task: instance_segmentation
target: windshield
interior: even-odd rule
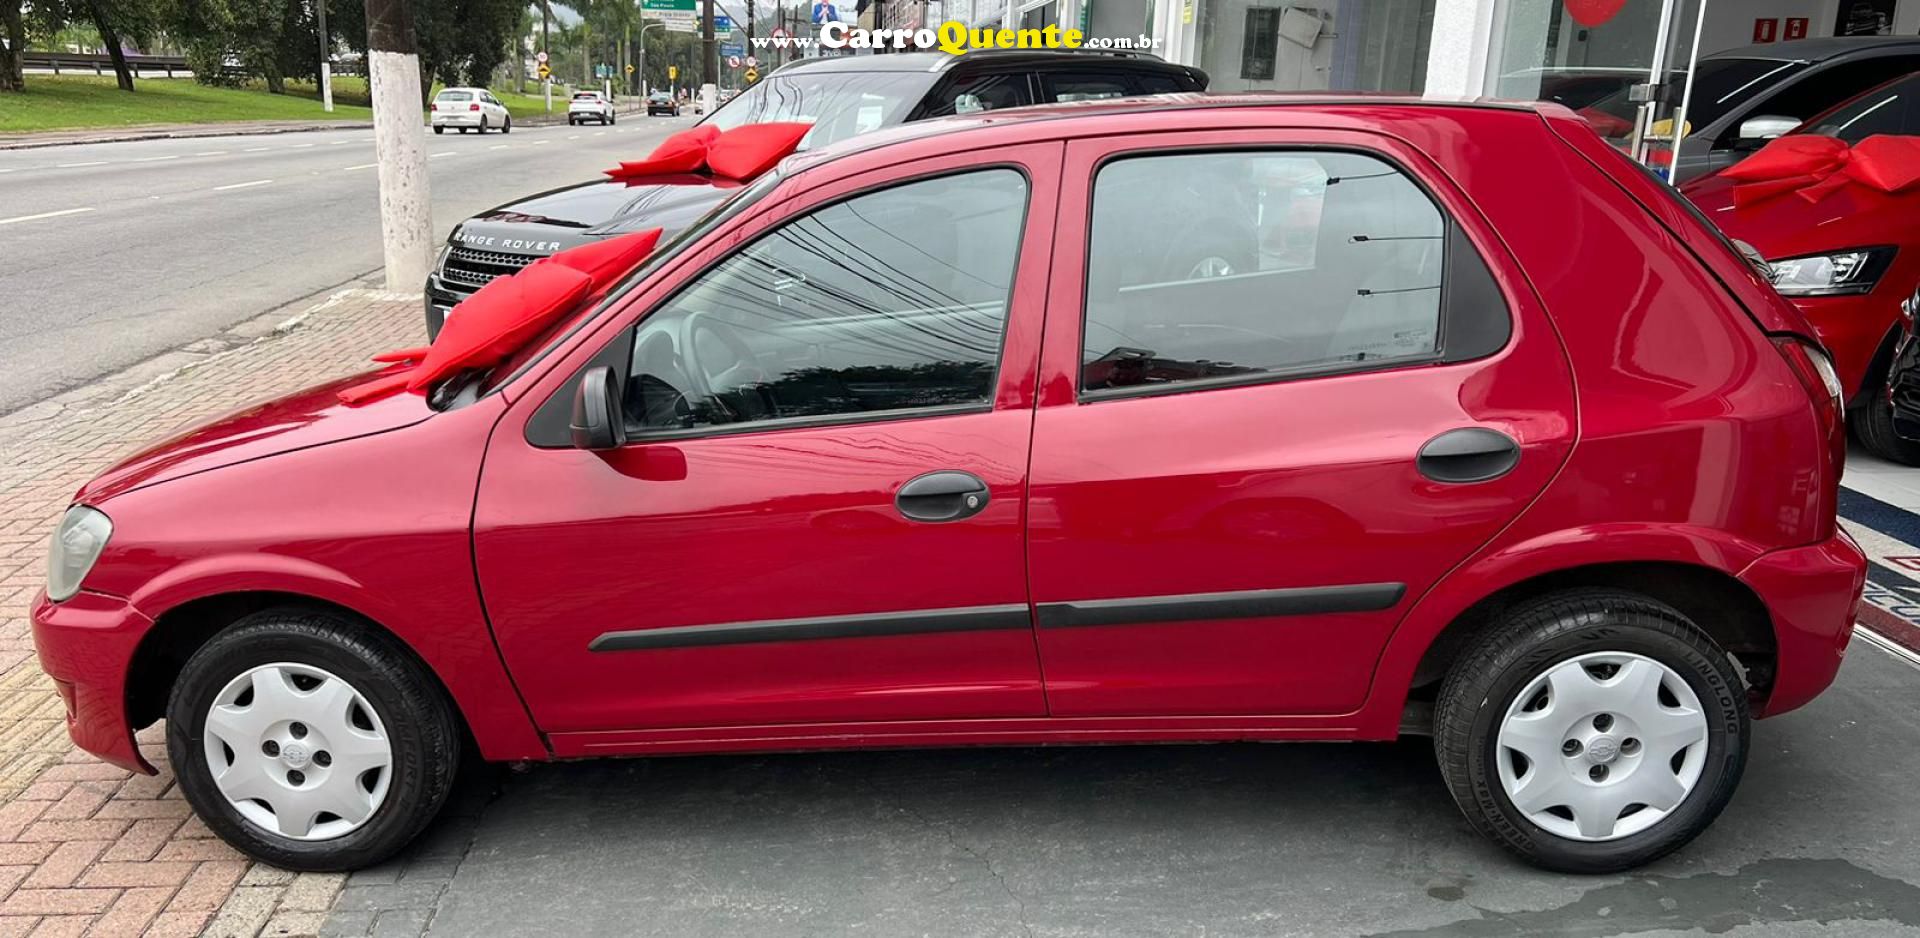
[[[1909,132],[1908,115],[1920,107],[1920,73],[1877,88],[1817,118],[1806,127],[1796,132],[1832,136],[1852,144],[1876,134],[1903,134]]]
[[[586,92],[575,94],[573,100],[578,101],[596,101],[598,97],[597,93]]]
[[[1691,129],[1703,129],[1762,92],[1769,90],[1807,66],[1806,62],[1740,58],[1719,58],[1700,61],[1686,120]],[[1601,132],[1603,136],[1623,136],[1630,131],[1638,104],[1630,99],[1630,89],[1623,88],[1590,105],[1592,109],[1625,122],[1627,129],[1616,132]],[[1686,72],[1675,70],[1665,88],[1668,110],[1679,105],[1685,86]],[[1618,128],[1609,121],[1607,128]]]
[[[792,121],[813,123],[814,127],[801,141],[798,150],[814,148],[904,121],[908,111],[917,103],[936,76],[918,72],[806,72],[793,75],[771,75],[717,110],[704,123],[723,131],[749,124]]]
[[[472,97],[471,93],[462,91],[442,91],[437,95],[436,100],[452,102],[459,101],[469,101]]]
[[[482,391],[489,392],[518,376],[528,365],[537,360],[563,336],[568,335],[593,318],[599,311],[616,303],[665,262],[699,241],[704,234],[740,213],[775,189],[783,178],[777,170],[768,172],[750,185],[739,189],[679,231],[667,230],[663,232],[661,243],[647,259],[618,284],[611,288],[599,303],[584,306],[578,311],[557,321],[536,338],[526,343],[503,363],[491,370]]]

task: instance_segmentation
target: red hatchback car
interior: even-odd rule
[[[643,266],[498,367],[352,408],[337,402],[344,381],[251,408],[132,456],[82,489],[58,530],[34,634],[81,748],[145,771],[131,731],[164,717],[179,784],[209,827],[251,855],[294,869],[354,868],[393,853],[432,820],[467,745],[491,761],[848,747],[1248,740],[1377,740],[1431,733],[1444,780],[1473,826],[1532,862],[1567,871],[1617,870],[1666,853],[1698,833],[1729,801],[1746,760],[1750,719],[1801,707],[1835,679],[1864,577],[1863,555],[1834,522],[1843,433],[1837,384],[1808,324],[1715,233],[1562,108],[1367,99],[1195,96],[1057,106],[908,125],[791,158],[660,248]],[[1209,231],[1168,237],[1203,216]]]
[[[1691,181],[1680,190],[1730,235],[1750,243],[1772,263],[1777,289],[1801,308],[1831,354],[1848,401],[1849,424],[1865,447],[1879,457],[1920,466],[1920,445],[1895,434],[1887,382],[1900,336],[1911,326],[1911,310],[1920,300],[1920,186],[1888,191],[1867,184],[1848,184],[1812,200],[1788,193],[1739,205],[1735,192],[1740,183],[1723,172]],[[1782,141],[1809,136],[1833,137],[1852,146],[1878,134],[1920,139],[1920,76],[1919,72],[1882,85],[1807,121]],[[1910,167],[1887,175],[1911,174]]]

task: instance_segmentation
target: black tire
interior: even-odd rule
[[[1726,653],[1677,610],[1643,596],[1618,590],[1580,588],[1527,601],[1501,614],[1455,661],[1443,683],[1434,716],[1434,747],[1446,786],[1474,828],[1528,862],[1550,870],[1573,873],[1609,873],[1640,866],[1685,845],[1707,827],[1727,805],[1745,768],[1751,721],[1745,687]],[[1548,669],[1577,656],[1602,651],[1627,652],[1653,659],[1682,677],[1698,698],[1706,716],[1706,754],[1699,779],[1673,810],[1646,829],[1612,840],[1588,841],[1559,836],[1532,822],[1513,804],[1498,776],[1498,729],[1518,694]]]
[[[502,134],[510,134],[512,127],[512,122],[510,114],[509,116],[505,118],[502,128]]]
[[[484,115],[477,129],[480,135],[484,135],[489,128],[487,119]]]
[[[168,754],[184,795],[199,817],[225,841],[249,856],[291,871],[338,871],[362,868],[389,857],[417,837],[439,812],[452,786],[460,759],[461,739],[449,700],[425,668],[391,637],[339,614],[290,607],[266,610],[247,616],[196,651],[174,683],[168,706]],[[392,759],[386,797],[361,826],[331,840],[298,841],[258,825],[241,815],[218,789],[203,750],[206,717],[219,692],[234,678],[257,666],[286,661],[323,669],[347,682],[371,705],[391,741]]]
[[[1920,443],[1903,438],[1894,430],[1892,404],[1882,389],[1869,393],[1867,402],[1853,409],[1849,415],[1849,424],[1855,436],[1866,450],[1877,457],[1909,466],[1920,466]]]
[[[444,126],[435,126],[432,131],[436,134],[444,134],[445,128]]]

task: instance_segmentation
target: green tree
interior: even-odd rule
[[[113,63],[118,87],[125,92],[135,92],[133,71],[125,56],[124,43],[144,45],[159,35],[166,20],[170,0],[36,0],[29,9],[37,33],[54,33],[70,24],[89,25],[97,32]]]
[[[0,91],[24,91],[24,80],[23,55],[25,48],[25,30],[22,3],[18,0],[0,0]]]

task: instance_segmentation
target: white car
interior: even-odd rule
[[[574,94],[568,107],[568,121],[570,125],[577,125],[592,120],[604,125],[617,122],[614,106],[600,91],[579,91]]]
[[[495,127],[504,133],[512,131],[512,118],[505,105],[485,88],[447,88],[438,93],[430,105],[430,123],[435,134],[444,133],[449,126],[465,134],[470,128],[482,133]]]

